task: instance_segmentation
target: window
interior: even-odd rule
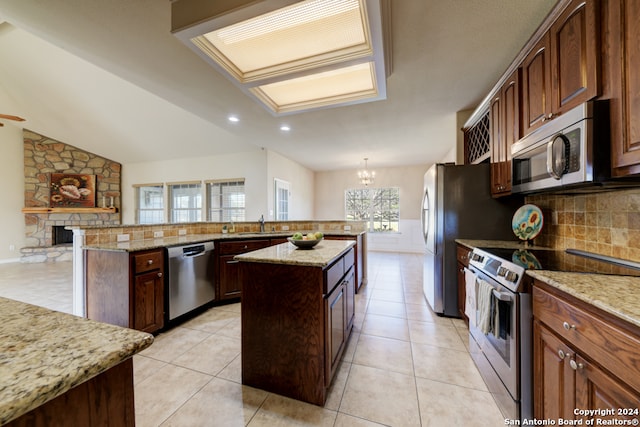
[[[290,190],[290,183],[279,179],[274,179],[275,189],[275,220],[289,220],[289,201],[291,193]]]
[[[397,232],[399,228],[399,188],[395,187],[389,188],[371,188],[351,189],[345,190],[345,202],[346,220],[368,221],[368,231],[377,232],[386,232],[390,231]]]
[[[141,185],[135,187],[136,191],[137,211],[137,224],[148,224],[161,223],[165,222],[164,217],[164,188],[162,184],[158,184],[156,185]]]
[[[170,210],[170,223],[197,222],[202,220],[202,196],[201,191],[202,185],[199,183],[190,183],[172,184],[168,186],[169,190]]]
[[[209,221],[227,222],[232,221],[238,222],[245,221],[245,192],[244,179],[238,179],[227,181],[211,181],[207,183],[207,191],[209,204],[208,217]]]

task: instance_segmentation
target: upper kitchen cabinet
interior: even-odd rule
[[[547,121],[599,95],[599,0],[572,0],[553,22],[548,30],[526,56],[522,64],[523,82],[523,135],[527,135]]]
[[[507,79],[492,101],[490,107],[491,147],[491,194],[496,197],[510,194],[512,186],[511,153],[511,145],[520,139],[521,133],[520,94],[520,69],[516,69],[514,73]]]
[[[507,79],[491,102],[490,110],[491,118],[491,194],[495,197],[511,194],[511,145],[521,137],[520,98],[520,69],[516,69],[514,73]]]
[[[640,64],[640,2],[634,0],[604,1],[602,11],[602,52],[603,82],[603,98],[609,99],[611,124],[611,151],[612,175],[618,177],[640,173],[640,75],[638,71]]]

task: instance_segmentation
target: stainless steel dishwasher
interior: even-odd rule
[[[168,247],[168,264],[169,274],[168,289],[169,299],[168,306],[169,320],[172,320],[197,308],[215,299],[215,275],[214,242],[206,242],[191,245]]]

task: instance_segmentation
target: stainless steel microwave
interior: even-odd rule
[[[603,186],[610,178],[610,151],[607,103],[590,101],[571,110],[550,121],[512,145],[512,193],[521,194],[545,191],[574,190],[592,186]]]

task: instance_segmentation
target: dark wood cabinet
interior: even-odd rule
[[[223,300],[237,298],[241,297],[242,290],[238,262],[234,260],[234,256],[267,247],[271,245],[271,239],[257,239],[255,240],[245,240],[221,241],[217,244],[218,262],[218,290],[217,294],[219,300]]]
[[[354,274],[354,291],[356,294],[362,286],[367,283],[367,267],[366,244],[366,234],[359,234],[355,236],[347,236],[325,235],[325,240],[353,240],[357,243],[354,247],[354,255],[355,259]]]
[[[86,287],[87,317],[91,319],[152,333],[164,328],[164,302],[165,282],[164,249],[133,252],[92,250],[85,251],[86,269]]]
[[[242,384],[255,387],[318,405],[324,405],[331,382],[335,375],[353,327],[354,307],[354,249],[352,248],[330,261],[327,267],[292,264],[267,263],[242,261],[239,265],[244,288],[242,299]]]
[[[640,401],[640,354],[636,351],[640,346],[640,332],[633,326],[609,317],[598,309],[559,291],[548,288],[543,283],[536,281],[533,292],[534,331],[533,335],[534,391],[534,416],[538,419],[581,419],[573,410],[605,409],[614,411],[612,417],[597,417],[603,419],[635,419],[639,414],[620,414],[616,411],[621,408],[637,409]]]
[[[495,197],[511,194],[512,185],[511,146],[520,139],[521,134],[520,95],[520,69],[517,69],[506,81],[492,101],[490,107],[491,147],[491,193]]]
[[[640,75],[638,71],[640,64],[640,2],[633,0],[603,1],[602,12],[602,27],[603,41],[602,45],[603,71],[603,98],[609,100],[611,123],[611,152],[612,174],[617,177],[623,177],[640,173]]]
[[[522,63],[522,82],[523,136],[528,134],[546,122],[599,95],[600,62],[599,57],[599,0],[572,0],[552,24],[549,31],[545,33],[529,52]]]

